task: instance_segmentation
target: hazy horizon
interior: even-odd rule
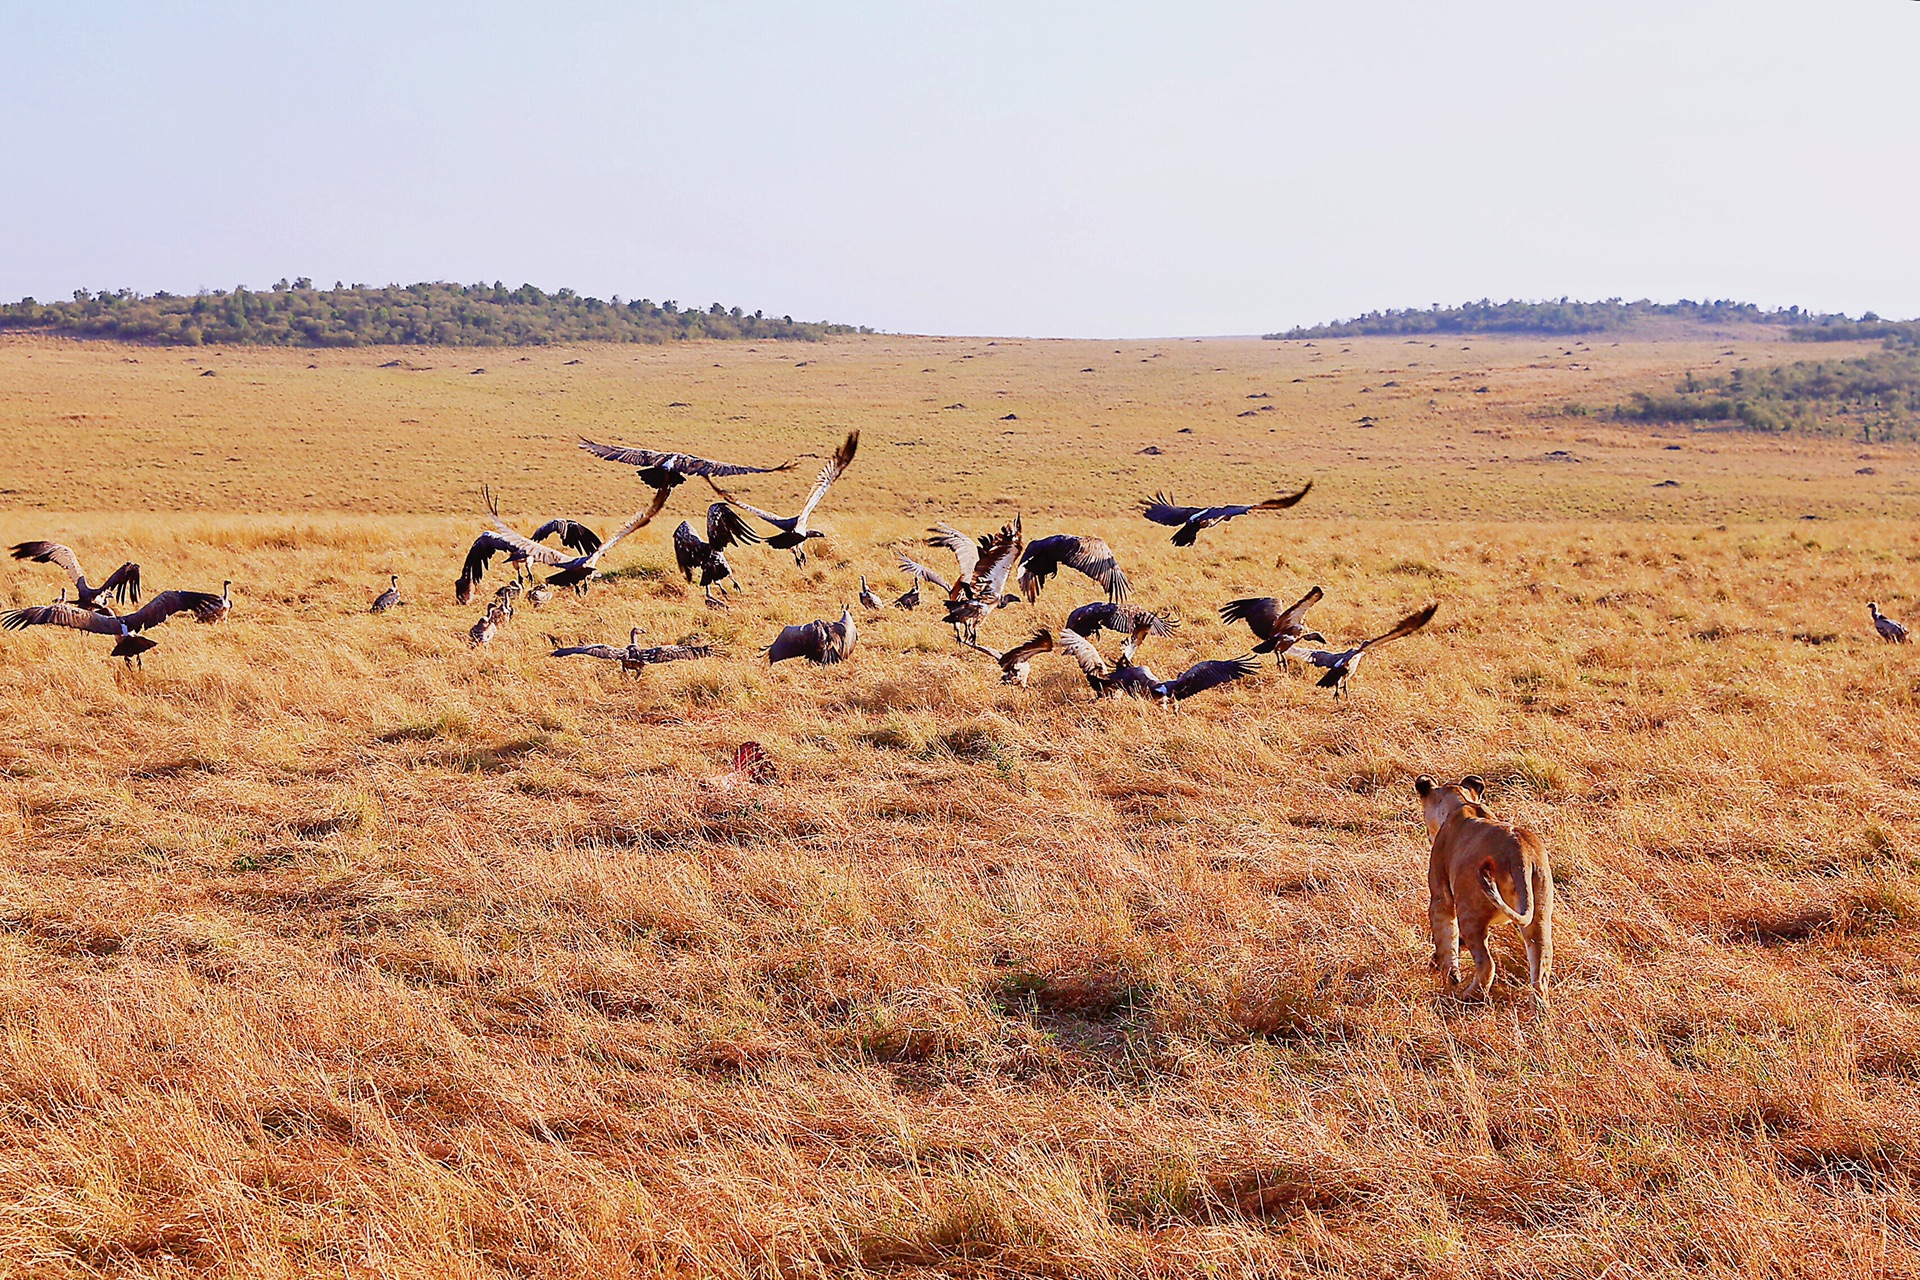
[[[1248,336],[1388,309],[1514,298],[1734,299],[1767,307],[1920,316],[1920,258],[1910,247],[1920,127],[1903,93],[1920,5],[1883,4],[1817,11],[1779,4],[1556,10],[1523,5],[1223,8],[1174,16],[1149,6],[655,9],[627,14],[565,4],[533,16],[490,8],[343,6],[317,14],[187,5],[50,10],[0,4],[1,167],[16,194],[0,211],[0,298],[66,299],[77,288],[187,293],[310,276],[317,284],[493,281],[787,314],[903,333],[1102,338]]]

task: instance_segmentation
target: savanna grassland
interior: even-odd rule
[[[1804,356],[1776,340],[1024,342],[863,337],[818,342],[466,351],[165,350],[37,339],[0,342],[0,540],[63,539],[96,574],[138,559],[149,588],[235,586],[228,622],[163,627],[142,671],[123,670],[100,639],[40,627],[0,641],[0,1272],[25,1275],[1911,1275],[1920,1262],[1920,672],[1912,650],[1875,641],[1864,602],[1920,613],[1920,450],[1842,441],[1623,425],[1580,414],[1685,376]],[[779,625],[837,614],[864,575],[893,597],[892,553],[941,518],[978,533],[1021,512],[1027,533],[1097,532],[1115,546],[1142,602],[1177,609],[1186,625],[1141,653],[1162,674],[1249,647],[1214,611],[1233,596],[1327,590],[1312,622],[1354,640],[1435,599],[1435,625],[1370,657],[1343,702],[1274,667],[1175,710],[1093,701],[1075,668],[1044,656],[1021,691],[922,611],[867,618],[852,662],[825,670],[757,659]],[[527,609],[476,653],[450,589],[488,482],[515,524],[584,515],[604,531],[643,502],[636,479],[573,448],[577,434],[755,462],[828,448],[852,425],[863,444],[818,521],[832,536],[805,571],[762,547],[733,556],[749,590],[717,613],[674,572],[666,535],[711,500],[697,481],[615,554],[590,597]],[[1490,1002],[1445,1000],[1431,967],[1415,774],[1487,776],[1492,806],[1546,836],[1559,889],[1552,1007],[1528,999],[1510,936]],[[1193,501],[1259,498],[1314,480],[1293,513],[1237,520],[1180,552],[1131,508],[1156,487]],[[655,643],[707,636],[723,654],[624,679],[603,664],[549,660],[541,636],[614,641],[638,623]],[[1004,646],[1096,593],[1070,572],[981,633]],[[750,738],[777,761],[776,783],[705,786]],[[53,598],[56,572],[5,560],[0,594],[10,606]],[[740,486],[757,505],[790,510],[812,477],[810,464]],[[409,603],[385,617],[363,612],[393,572]]]

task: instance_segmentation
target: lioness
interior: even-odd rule
[[[1498,823],[1483,805],[1485,782],[1469,774],[1458,784],[1441,785],[1423,774],[1414,781],[1432,843],[1428,872],[1434,963],[1461,999],[1490,991],[1496,967],[1487,942],[1487,928],[1502,916],[1513,923],[1526,945],[1533,993],[1544,1004],[1552,961],[1553,886],[1545,846],[1532,831]],[[1475,961],[1474,977],[1459,990],[1458,949],[1462,940]]]

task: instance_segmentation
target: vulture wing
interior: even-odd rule
[[[927,545],[946,548],[954,554],[959,564],[959,579],[966,582],[975,576],[981,550],[974,540],[943,522],[935,526],[929,531],[932,535],[925,540]],[[926,579],[945,589],[952,589],[944,582],[937,582],[932,578]]]
[[[1206,508],[1177,506],[1171,497],[1163,493],[1156,493],[1153,498],[1141,501],[1142,513],[1148,521],[1167,526],[1181,526],[1200,513]]]
[[[694,570],[702,565],[707,549],[690,522],[683,520],[673,532],[672,541],[677,565],[690,582]]]
[[[1414,633],[1428,624],[1437,612],[1437,602],[1406,616],[1387,632],[1366,641],[1358,648],[1362,650]]]
[[[943,576],[908,557],[903,553],[897,553],[899,569],[912,577],[934,586],[944,592],[951,592],[952,586]],[[970,541],[967,545],[971,548]]]
[[[713,652],[711,646],[669,645],[654,647],[638,651],[637,656],[640,661],[647,664],[655,664],[708,657]]]
[[[1282,613],[1279,600],[1269,597],[1231,600],[1220,608],[1220,617],[1224,623],[1245,622],[1256,637],[1265,640],[1277,634]]]
[[[13,558],[40,563],[52,563],[64,570],[76,584],[83,578],[83,571],[75,553],[65,545],[46,541],[29,541],[12,546],[11,551]]]
[[[637,512],[622,526],[612,534],[593,552],[586,557],[588,563],[594,564],[617,544],[649,523],[665,505],[671,493],[670,489],[662,488],[654,491],[653,500],[647,508]]]
[[[1086,638],[1071,631],[1063,631],[1059,637],[1061,647],[1080,667],[1092,686],[1098,691],[1102,683],[1111,673],[1111,669],[1106,661]]]
[[[823,662],[829,643],[827,625],[819,620],[805,624],[798,624],[785,627],[766,651],[770,664],[794,658],[803,657],[815,662]]]
[[[743,545],[758,543],[764,540],[727,504],[723,502],[710,505],[707,520],[707,542],[718,552],[735,543]]]
[[[796,519],[796,526],[804,528],[808,518],[824,497],[827,491],[853,461],[860,434],[856,429],[851,431],[846,439],[819,473],[814,487]]]
[[[1204,661],[1194,665],[1166,685],[1166,692],[1177,701],[1253,674],[1259,669],[1258,661],[1249,654],[1233,659]]]
[[[557,534],[562,544],[582,555],[590,554],[600,546],[600,539],[592,530],[583,524],[564,518],[557,518],[547,521],[532,534],[533,541],[544,541],[547,537]]]
[[[191,612],[198,623],[218,622],[223,610],[222,596],[215,593],[187,590],[170,590],[158,593],[138,609],[115,620],[129,631],[140,631],[162,624],[177,613]]]
[[[35,625],[56,625],[106,635],[123,635],[126,629],[122,619],[69,604],[52,604],[11,610],[0,618],[0,626],[8,630],[16,630]]]

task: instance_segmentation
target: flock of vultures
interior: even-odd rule
[[[1261,654],[1273,654],[1278,668],[1296,654],[1338,698],[1368,651],[1427,626],[1438,608],[1432,603],[1357,644],[1339,648],[1307,625],[1307,614],[1324,596],[1317,585],[1289,604],[1274,596],[1230,600],[1219,608],[1223,622],[1246,625],[1255,642],[1246,654],[1200,661],[1170,679],[1162,679],[1140,660],[1141,645],[1178,627],[1178,617],[1129,604],[1130,584],[1110,545],[1096,537],[1062,531],[1027,543],[1019,518],[977,538],[942,522],[924,541],[954,556],[950,577],[901,552],[896,564],[911,586],[889,604],[861,576],[858,603],[866,615],[921,608],[931,587],[956,643],[999,664],[1004,684],[1026,687],[1033,661],[1058,652],[1080,669],[1097,697],[1132,697],[1169,706],[1258,672]],[[599,459],[635,467],[651,499],[604,540],[581,521],[557,517],[525,535],[504,522],[490,492],[483,490],[488,522],[470,546],[454,589],[461,604],[471,603],[495,557],[505,556],[514,576],[494,590],[468,636],[471,647],[487,645],[521,606],[544,608],[564,589],[585,595],[610,551],[658,517],[680,485],[697,476],[714,491],[704,533],[684,519],[671,535],[676,563],[688,583],[697,581],[710,608],[725,609],[727,592],[743,590],[728,553],[756,543],[787,552],[804,569],[809,543],[825,535],[811,521],[834,484],[854,462],[860,437],[855,430],[832,453],[795,515],[783,515],[748,504],[721,485],[732,477],[790,471],[799,461],[752,466],[582,440],[580,447]],[[1553,890],[1545,847],[1532,832],[1500,823],[1484,808],[1484,782],[1472,775],[1445,786],[1422,774],[1414,784],[1433,843],[1428,872],[1434,961],[1451,991],[1464,997],[1489,992],[1494,972],[1487,931],[1503,920],[1525,941],[1531,987],[1543,1001],[1551,969]],[[147,633],[183,613],[203,624],[217,624],[232,610],[231,581],[218,593],[173,588],[141,602],[142,568],[127,562],[95,584],[69,547],[35,540],[12,547],[15,558],[58,566],[72,580],[54,603],[15,609],[0,618],[6,630],[49,624],[113,639],[112,655],[135,665],[157,644]],[[1072,609],[1059,633],[1043,628],[1003,649],[981,642],[980,629],[1003,611],[1034,602],[1064,568],[1099,586],[1102,597]],[[1193,507],[1159,493],[1140,505],[1145,520],[1174,529],[1172,544],[1188,548],[1205,531],[1246,515],[1288,510],[1309,495],[1311,482],[1296,492],[1259,502]],[[850,660],[860,638],[854,608],[848,604],[838,618],[786,625],[763,651],[772,664],[799,658],[825,666]],[[691,643],[642,647],[637,625],[624,643],[566,644],[550,635],[552,657],[601,659],[637,675],[653,664],[713,657],[712,646]],[[744,743],[719,787],[773,780],[773,762],[756,743]],[[1907,644],[1908,629],[1869,603],[1870,618],[1881,639]],[[382,614],[404,603],[397,574],[369,608]],[[1457,968],[1462,945],[1472,955],[1475,972],[1463,988]],[[1097,645],[1106,630],[1125,637],[1111,661]]]
[[[925,542],[954,556],[951,578],[903,553],[896,560],[912,585],[889,605],[861,579],[858,603],[866,612],[918,609],[931,588],[957,643],[998,663],[1007,684],[1025,687],[1034,659],[1056,651],[1077,665],[1098,697],[1135,697],[1169,705],[1257,672],[1261,654],[1274,654],[1277,667],[1291,653],[1324,672],[1318,683],[1338,696],[1368,651],[1426,626],[1437,606],[1413,612],[1381,633],[1346,648],[1308,648],[1327,639],[1306,625],[1306,614],[1324,595],[1317,586],[1290,604],[1268,597],[1231,600],[1220,611],[1225,622],[1246,624],[1256,642],[1246,654],[1200,662],[1165,680],[1140,661],[1141,645],[1178,627],[1178,617],[1128,604],[1131,584],[1106,541],[1096,537],[1061,532],[1027,543],[1019,517],[996,531],[974,537],[944,523],[934,527]],[[505,556],[515,576],[496,589],[468,634],[471,647],[486,645],[514,617],[517,605],[544,607],[564,588],[585,595],[610,551],[657,518],[680,485],[697,476],[715,491],[702,533],[683,519],[671,536],[676,563],[689,583],[697,581],[710,608],[726,608],[726,591],[743,589],[727,552],[756,543],[791,552],[796,566],[806,566],[809,542],[826,536],[811,523],[827,493],[854,461],[860,434],[854,430],[831,455],[795,515],[781,515],[746,503],[721,485],[731,477],[790,471],[797,458],[767,467],[719,462],[686,454],[581,441],[581,448],[601,460],[634,466],[651,499],[604,540],[582,521],[557,517],[526,535],[504,522],[491,493],[483,490],[488,523],[467,552],[454,594],[468,604],[496,556]],[[141,604],[141,566],[126,563],[95,585],[72,550],[58,543],[34,541],[13,546],[13,557],[59,566],[73,582],[54,603],[11,610],[0,621],[7,630],[49,624],[114,639],[111,655],[134,665],[158,644],[147,633],[180,614],[215,624],[232,610],[231,581],[219,592],[164,590]],[[980,627],[1007,607],[1035,603],[1048,582],[1064,567],[1093,580],[1105,597],[1073,609],[1058,633],[1042,628],[1003,650],[981,642]],[[1183,506],[1161,493],[1140,504],[1145,519],[1172,528],[1174,546],[1193,546],[1202,532],[1242,516],[1288,510],[1308,495],[1311,483],[1290,494],[1247,504]],[[823,666],[849,660],[860,638],[852,605],[836,620],[820,619],[784,627],[763,652],[773,664],[798,657]],[[553,656],[603,659],[637,674],[650,665],[713,656],[710,645],[640,646],[637,626],[624,643],[565,644],[550,636]],[[404,603],[397,576],[369,607],[378,614]],[[1111,662],[1096,645],[1103,630],[1125,637]]]

